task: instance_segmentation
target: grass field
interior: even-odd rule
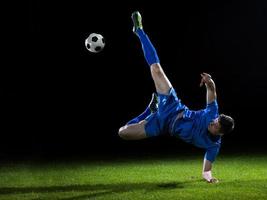
[[[172,156],[166,157],[144,156],[140,158],[119,158],[78,160],[37,162],[33,161],[5,162],[0,165],[0,200],[35,200],[40,199],[52,200],[56,199],[65,200],[75,200],[100,199],[107,200],[111,199],[132,200],[150,200],[197,199],[205,200],[212,199],[227,199],[254,200],[267,199],[267,155],[262,155],[236,155],[229,156],[223,155],[219,156],[214,166],[213,175],[221,181],[217,184],[209,184],[201,180],[202,156],[199,155],[186,157]]]

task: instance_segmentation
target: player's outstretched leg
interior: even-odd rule
[[[151,72],[155,85],[157,93],[162,94],[169,94],[170,89],[172,86],[170,82],[166,76],[160,64],[159,58],[155,49],[149,38],[145,33],[143,29],[142,20],[141,14],[137,11],[132,13],[132,18],[134,27],[133,28],[134,33],[137,35],[140,40],[145,58],[147,62],[150,67]],[[134,119],[129,122],[124,126],[119,129],[119,136],[124,139],[129,140],[135,140],[147,138],[145,130],[145,124],[148,122],[144,119],[151,113],[151,109],[146,109],[143,113]]]
[[[160,64],[160,61],[155,48],[146,34],[143,29],[142,19],[141,15],[138,11],[134,11],[136,12],[133,12],[131,17],[133,22],[133,30],[135,34],[139,37],[142,47],[145,59],[150,67],[151,72],[155,85],[157,92],[161,94],[168,94],[170,89],[172,86],[170,82],[164,72]]]

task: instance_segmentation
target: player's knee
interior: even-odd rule
[[[154,64],[152,65],[151,66],[151,70],[152,76],[156,78],[156,79],[163,80],[161,79],[165,80],[164,72],[163,71],[160,65],[158,64]]]
[[[163,73],[162,72],[162,69],[159,63],[155,63],[151,65],[151,69],[152,73],[159,74]]]
[[[127,127],[129,126],[126,125],[122,127],[121,127],[118,132],[118,135],[123,139],[127,140],[128,138],[128,132]]]

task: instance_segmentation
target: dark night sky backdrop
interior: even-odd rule
[[[223,138],[223,149],[236,149],[247,146],[265,148],[266,142],[265,117],[267,97],[267,53],[267,1],[252,1],[192,2],[181,1],[177,2],[167,1],[151,4],[143,2],[125,3],[112,3],[87,1],[64,2],[30,1],[23,12],[24,17],[14,19],[7,25],[13,33],[10,43],[14,44],[14,37],[22,36],[23,50],[19,51],[12,47],[7,50],[13,57],[2,74],[1,96],[4,101],[2,114],[3,118],[1,149],[2,154],[42,152],[81,152],[90,153],[120,151],[144,151],[156,149],[190,149],[191,147],[176,139],[166,138],[155,138],[137,142],[125,142],[118,138],[117,129],[130,119],[143,111],[150,99],[154,86],[138,40],[132,32],[131,12],[138,9],[143,16],[144,28],[157,49],[164,70],[184,103],[193,110],[202,109],[205,105],[205,88],[199,88],[200,72],[207,72],[212,74],[217,86],[218,100],[220,111],[233,116],[236,121],[236,128],[233,134]],[[105,50],[98,54],[92,54],[85,49],[84,40],[92,31],[102,34],[106,40]]]

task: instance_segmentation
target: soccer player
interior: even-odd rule
[[[168,133],[172,136],[180,138],[186,142],[194,145],[198,147],[206,149],[206,151],[203,162],[203,167],[202,176],[208,183],[215,183],[219,181],[211,175],[212,165],[219,151],[221,144],[221,137],[226,134],[230,133],[234,127],[234,120],[229,116],[218,113],[218,108],[215,84],[210,74],[204,73],[200,74],[201,78],[200,86],[205,85],[206,89],[206,107],[207,108],[195,111],[191,110],[181,102],[176,93],[169,80],[161,67],[159,58],[155,49],[149,38],[143,30],[142,22],[142,18],[139,12],[137,11],[132,13],[133,29],[134,32],[138,37],[141,43],[144,56],[150,68],[151,73],[155,86],[157,94],[153,93],[151,101],[146,109],[142,114],[128,122],[126,125],[120,128],[118,133],[120,137],[126,140],[137,140]]]

